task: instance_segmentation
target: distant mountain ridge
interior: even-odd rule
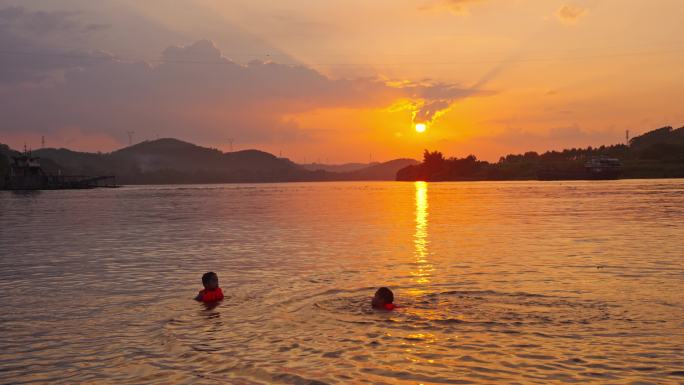
[[[668,126],[653,130],[631,139],[629,144],[547,151],[541,154],[534,152],[507,155],[495,163],[477,160],[473,155],[463,158],[444,158],[442,153],[426,151],[423,163],[410,159],[398,159],[382,163],[337,165],[299,164],[260,150],[248,150],[224,153],[219,150],[199,146],[176,139],[169,138],[147,141],[106,154],[79,152],[66,149],[47,148],[33,151],[33,155],[42,158],[41,163],[45,172],[69,175],[116,175],[120,184],[160,184],[326,181],[383,180],[524,180],[537,179],[540,170],[549,170],[561,174],[582,168],[585,161],[593,157],[612,157],[622,160],[622,178],[684,178],[684,127],[674,129]],[[0,178],[7,173],[11,156],[17,156],[21,153],[0,143]]]
[[[52,173],[60,172],[66,175],[116,175],[120,184],[154,184],[276,182],[354,180],[394,180],[397,170],[418,161],[404,159],[370,165],[345,172],[333,172],[319,169],[311,170],[296,164],[288,159],[279,158],[272,154],[257,150],[247,150],[225,153],[216,149],[203,147],[172,138],[164,138],[151,141],[146,141],[105,154],[81,152],[64,149],[47,148],[33,151],[33,155],[41,158],[45,171]],[[9,163],[9,157],[20,153],[0,144],[0,175],[4,175]]]

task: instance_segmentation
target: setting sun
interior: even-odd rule
[[[416,132],[421,133],[425,132],[427,127],[426,128],[426,124],[422,123],[419,123],[415,125],[415,128]]]

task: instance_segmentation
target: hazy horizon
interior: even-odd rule
[[[127,143],[108,151],[97,150],[93,151],[84,150],[85,153],[99,153],[108,154],[141,144],[163,140],[175,140],[208,149],[214,150],[218,150],[224,153],[247,151],[258,151],[265,152],[280,158],[288,159],[294,163],[306,166],[319,164],[329,166],[339,166],[356,164],[359,165],[366,165],[379,164],[396,160],[405,159],[412,159],[420,162],[423,158],[423,152],[432,150],[442,152],[438,149],[425,149],[419,155],[414,158],[405,157],[382,159],[374,159],[370,153],[370,157],[365,160],[351,161],[331,162],[329,157],[308,158],[304,156],[301,161],[289,158],[283,154],[273,153],[257,148],[243,148],[223,149],[208,145],[202,145],[178,138],[168,137],[160,137],[158,138],[149,138],[135,142],[131,144]],[[20,151],[38,151],[43,149],[54,150],[60,150],[81,151],[66,147],[57,147],[51,146],[39,147],[31,147],[27,142],[20,147],[9,146],[11,150]],[[493,162],[499,161],[499,158],[495,159],[484,159],[473,153],[463,154],[463,157],[473,155],[478,159]],[[587,145],[593,148],[597,148],[603,145],[607,146],[618,145],[621,143],[604,143],[596,145]],[[459,158],[459,154],[453,154],[443,153],[445,158]],[[574,148],[551,148],[544,151],[559,151],[568,150]],[[519,153],[503,154],[500,156],[513,155],[522,155],[528,151],[522,151]],[[0,144],[8,144],[1,142]]]
[[[0,129],[0,141],[18,150],[25,144],[37,149],[44,135],[47,147],[63,147],[80,151],[110,151],[129,145],[127,131],[134,131],[134,142],[169,137],[226,151],[254,148],[304,163],[327,159],[328,164],[420,158],[424,149],[438,150],[449,156],[475,155],[490,162],[511,153],[624,143],[626,129],[633,136],[664,126],[683,127],[684,76],[679,75],[684,59],[681,18],[684,3],[664,0],[655,5],[638,1],[596,0],[555,1],[451,0],[317,2],[297,0],[277,5],[264,1],[189,0],[173,4],[157,0],[141,3],[130,0],[64,0],[48,2],[0,0],[0,111],[4,119]],[[425,133],[414,130],[418,122],[427,125]]]

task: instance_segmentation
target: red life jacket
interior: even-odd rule
[[[396,308],[397,306],[392,303],[389,303],[384,305],[385,309],[390,311]]]
[[[224,297],[221,288],[216,288],[215,290],[209,291],[207,289],[200,291],[201,297],[201,301],[207,303],[212,302],[216,302],[222,300]]]

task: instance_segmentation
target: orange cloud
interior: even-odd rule
[[[467,15],[468,13],[469,5],[481,2],[485,0],[442,0],[437,3],[435,3],[421,7],[420,10],[441,9],[446,9],[457,15]]]
[[[570,5],[563,5],[556,13],[556,15],[559,20],[564,23],[569,24],[575,23],[578,19],[585,15],[588,11],[587,9],[578,6]]]

